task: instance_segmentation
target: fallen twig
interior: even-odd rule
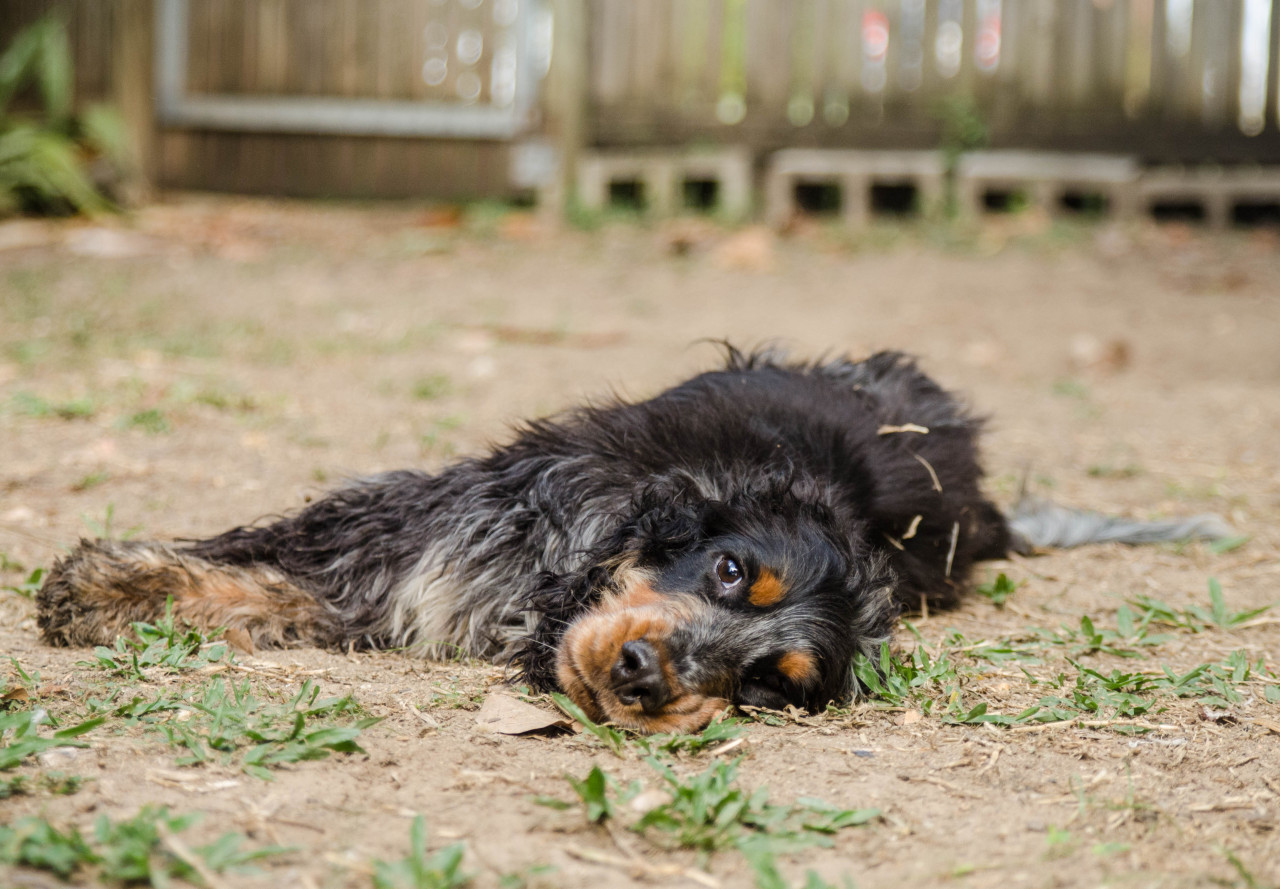
[[[215,873],[162,823],[156,823],[157,834],[161,842],[173,855],[191,868],[201,879],[208,889],[228,889],[228,885],[220,880]]]
[[[942,492],[943,488],[935,471],[931,464],[923,457],[918,454],[911,455],[924,466],[930,475],[934,489],[938,492]]]
[[[586,862],[606,865],[633,872],[638,872],[648,876],[668,878],[674,876],[681,876],[713,889],[719,889],[719,882],[706,873],[676,865],[662,865],[649,863],[639,858],[622,858],[592,849],[575,846],[565,846],[565,852],[570,856]]]

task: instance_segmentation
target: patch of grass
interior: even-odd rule
[[[594,766],[584,779],[576,779],[569,775],[564,776],[585,807],[586,820],[590,823],[599,823],[616,814],[615,805],[609,794],[611,779],[599,766]]]
[[[172,395],[173,400],[180,403],[195,404],[205,406],[221,412],[242,414],[254,412],[261,406],[253,397],[242,393],[229,391],[212,385],[196,387],[189,383],[178,383],[174,388]]]
[[[413,383],[411,393],[415,399],[428,401],[440,398],[450,393],[453,387],[451,380],[447,374],[437,373],[420,378]]]
[[[396,862],[375,861],[373,882],[376,889],[459,889],[470,884],[473,877],[460,869],[465,850],[463,843],[451,844],[430,855],[427,851],[425,818],[418,814],[410,827],[410,854]]]
[[[1153,623],[1165,625],[1197,633],[1213,628],[1227,630],[1235,628],[1270,610],[1275,605],[1268,605],[1254,609],[1231,611],[1227,607],[1220,583],[1214,578],[1210,578],[1208,584],[1210,601],[1208,608],[1198,605],[1191,605],[1180,609],[1144,595],[1140,595],[1125,602],[1138,610],[1137,618],[1142,626]]]
[[[446,438],[447,433],[454,431],[464,425],[465,417],[453,415],[433,419],[430,423],[428,431],[419,436],[419,449],[422,454],[426,455],[434,452],[442,456],[451,456],[455,450],[452,442]]]
[[[36,418],[47,418],[51,417],[65,420],[88,419],[96,414],[96,406],[91,399],[84,397],[63,402],[54,402],[28,392],[18,392],[11,398],[12,409],[18,415]]]
[[[534,864],[520,871],[510,872],[501,874],[498,879],[499,889],[529,889],[534,886],[551,885],[546,879],[558,869],[553,865]]]
[[[16,709],[27,702],[35,698],[40,677],[38,672],[32,674],[23,669],[19,661],[11,655],[9,659],[12,666],[7,676],[0,677],[0,709]],[[19,681],[16,685],[11,686],[10,682],[15,678]]]
[[[1223,847],[1220,851],[1239,877],[1242,884],[1248,889],[1268,889],[1267,885],[1260,880],[1234,853]]]
[[[21,795],[32,795],[40,790],[44,790],[53,795],[71,795],[77,793],[87,780],[82,776],[66,774],[58,771],[50,771],[40,775],[34,784],[29,776],[20,774],[7,778],[0,778],[0,800]]]
[[[90,842],[74,826],[62,831],[43,818],[23,817],[6,826],[0,825],[0,862],[50,871],[65,879],[93,870],[99,881],[109,883],[133,883],[166,888],[174,878],[196,883],[202,882],[194,862],[211,872],[244,871],[252,861],[292,851],[284,847],[270,846],[248,851],[241,849],[245,836],[229,832],[210,844],[190,849],[175,837],[201,819],[201,814],[174,815],[167,808],[145,807],[133,818],[114,822],[106,815],[98,816]]]
[[[122,419],[119,424],[124,429],[137,429],[152,435],[162,434],[171,431],[172,426],[166,414],[160,408],[149,408],[134,413]]]
[[[745,719],[718,717],[704,729],[696,734],[678,733],[653,735],[648,737],[638,737],[633,740],[642,750],[651,755],[665,754],[669,755],[696,754],[740,737],[744,734]]]
[[[731,762],[715,761],[700,772],[683,778],[667,764],[654,756],[645,761],[658,772],[670,800],[649,810],[628,827],[661,849],[683,848],[697,851],[704,863],[711,854],[724,849],[741,849],[749,843],[756,851],[773,853],[811,845],[831,845],[831,835],[843,829],[867,823],[880,815],[878,809],[843,809],[813,798],[801,798],[791,805],[770,804],[766,786],[749,793],[736,784],[740,758]],[[594,823],[620,818],[623,804],[641,792],[639,781],[620,791],[617,782],[597,766],[583,780],[565,776],[583,804],[588,820]]]
[[[1206,545],[1209,550],[1216,554],[1223,554],[1232,552],[1249,542],[1252,538],[1246,535],[1222,538],[1208,542]]]
[[[76,740],[80,736],[96,728],[105,721],[105,717],[96,717],[72,726],[55,731],[49,736],[41,736],[39,730],[50,718],[45,710],[37,708],[33,710],[0,711],[0,771],[14,768],[28,758],[46,750],[59,747],[87,747],[86,743]]]
[[[166,673],[179,673],[202,669],[216,663],[229,663],[234,657],[225,642],[215,641],[221,630],[215,630],[207,635],[194,627],[179,628],[173,614],[173,602],[171,597],[166,604],[165,615],[155,623],[135,622],[131,626],[136,638],[118,637],[114,647],[99,646],[94,649],[94,660],[81,664],[108,671],[112,675],[141,680],[149,679],[147,670],[154,668]]]
[[[427,707],[457,709],[471,711],[478,710],[483,703],[485,696],[484,691],[470,692],[458,688],[457,683],[451,683],[447,689],[437,684],[432,684],[433,693],[431,698],[427,703]]]
[[[1053,394],[1062,397],[1086,401],[1091,398],[1091,391],[1085,383],[1077,379],[1071,378],[1065,378],[1054,382],[1051,388]]]
[[[66,880],[80,868],[89,866],[96,862],[96,855],[74,827],[63,834],[45,820],[29,816],[18,819],[8,826],[0,825],[0,862],[54,872]]]
[[[1002,607],[1011,595],[1019,588],[1020,584],[1009,579],[1006,574],[1001,571],[991,583],[980,584],[975,589],[976,593],[987,598],[997,606]]]
[[[649,756],[664,755],[695,754],[741,736],[745,720],[735,718],[717,717],[703,730],[695,734],[679,733],[661,734],[649,736],[636,735],[607,725],[600,725],[589,719],[581,709],[563,694],[554,693],[550,696],[560,709],[583,726],[586,731],[614,754],[620,756],[629,744],[641,754]]]
[[[15,594],[27,599],[32,600],[42,585],[45,573],[44,568],[35,568],[24,579],[16,584],[4,585],[1,589]]]
[[[1173,638],[1172,634],[1151,632],[1157,623],[1197,632],[1216,626],[1225,629],[1242,625],[1266,609],[1235,611],[1227,608],[1216,582],[1210,586],[1210,606],[1178,609],[1144,598],[1118,608],[1115,628],[1105,627],[1084,614],[1078,628],[1064,626],[1056,630],[1032,627],[1011,636],[971,643],[953,629],[933,651],[908,621],[904,626],[916,636],[916,647],[908,654],[898,654],[883,645],[878,663],[858,657],[852,669],[860,686],[884,708],[914,708],[953,724],[990,723],[1003,726],[1084,719],[1120,732],[1145,731],[1138,720],[1165,711],[1176,698],[1191,698],[1208,707],[1223,708],[1246,702],[1252,692],[1271,703],[1280,702],[1280,685],[1262,657],[1250,662],[1246,650],[1235,651],[1219,663],[1205,663],[1181,672],[1166,667],[1102,670],[1080,661],[1093,654],[1149,661],[1157,647]],[[989,672],[980,662],[1018,662],[1030,685],[1049,688],[1037,703],[1014,713],[1000,713],[969,686]],[[1062,668],[1047,677],[1027,670],[1061,659]]]
[[[10,778],[0,778],[0,800],[6,799],[21,795],[26,795],[32,793],[32,789],[26,775],[15,775]]]
[[[583,726],[587,733],[594,737],[608,750],[615,755],[621,757],[626,743],[626,736],[623,732],[608,726],[598,724],[589,719],[583,711],[565,695],[557,693],[552,693],[551,698],[560,709]]]
[[[71,486],[71,490],[75,492],[82,492],[88,490],[106,482],[111,478],[110,473],[105,471],[99,471],[85,475]]]
[[[1122,465],[1104,464],[1092,464],[1087,469],[1087,475],[1094,478],[1123,479],[1134,478],[1145,472],[1141,466],[1131,463]]]
[[[900,658],[892,652],[887,642],[882,644],[879,662],[874,662],[860,654],[855,658],[853,672],[863,691],[889,706],[918,705],[927,715],[933,707],[934,699],[930,694],[946,687],[957,687],[959,680],[956,665],[945,653],[932,657],[923,642],[917,638],[917,646],[906,659]]]
[[[108,503],[101,521],[82,514],[81,519],[92,535],[97,538],[109,540],[116,539],[124,541],[136,536],[142,529],[142,525],[136,525],[119,532],[115,524],[115,510],[114,503]]]
[[[1055,859],[1064,857],[1071,854],[1075,847],[1075,840],[1069,830],[1052,825],[1047,828],[1046,837],[1046,843],[1048,847],[1045,855],[1046,859]]]
[[[765,845],[747,842],[740,848],[752,871],[757,889],[792,889],[792,884],[788,883],[778,870],[774,853]],[[803,884],[798,884],[800,889],[856,889],[852,880],[847,874],[843,877],[840,888],[826,881],[815,871],[807,870]]]
[[[237,762],[244,772],[264,780],[272,780],[271,767],[328,757],[333,753],[364,753],[356,740],[363,731],[382,720],[376,717],[357,717],[361,709],[351,696],[319,698],[319,688],[308,679],[294,697],[282,704],[256,698],[248,679],[239,685],[216,678],[192,695],[172,705],[192,716],[166,720],[157,724],[171,746],[185,748],[188,753],[177,761],[181,766],[216,760]]]

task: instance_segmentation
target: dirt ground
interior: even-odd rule
[[[1115,626],[1122,602],[1144,595],[1178,608],[1209,605],[1209,578],[1216,578],[1233,613],[1280,601],[1280,239],[1265,230],[1212,236],[1179,227],[1062,226],[1030,215],[997,220],[976,231],[880,228],[856,240],[815,225],[783,239],[694,225],[617,225],[549,234],[533,218],[482,207],[463,217],[418,207],[353,207],[187,197],[152,206],[122,225],[7,223],[0,233],[0,585],[16,586],[83,535],[200,536],[301,504],[346,476],[408,466],[434,467],[503,439],[510,423],[613,392],[641,398],[717,361],[701,338],[781,342],[800,355],[904,347],[991,419],[985,450],[992,496],[1009,506],[1021,484],[1063,503],[1140,517],[1220,513],[1249,540],[1220,553],[1205,545],[1089,548],[982,566],[979,582],[1003,572],[1020,585],[1003,608],[976,594],[959,611],[912,618],[929,651],[948,646],[965,666],[964,702],[1015,715],[1050,691],[1031,683],[1082,668],[1185,671],[1238,652],[1280,674],[1280,613],[1273,610],[1229,628],[1179,629],[1139,661],[1087,650],[1030,664],[968,660],[960,648],[1042,627]],[[873,702],[782,725],[749,723],[737,749],[743,786],[767,786],[775,802],[817,797],[842,807],[880,809],[871,824],[838,832],[832,848],[804,848],[778,858],[788,885],[801,885],[809,868],[837,886],[846,875],[858,886],[1280,886],[1280,713],[1259,673],[1225,706],[1172,696],[1133,720],[1105,710],[1079,719],[1008,726],[946,723],[942,710]],[[477,726],[475,706],[503,685],[502,669],[484,664],[426,663],[398,655],[289,650],[238,656],[236,673],[288,695],[309,677],[327,694],[351,694],[379,723],[359,736],[365,752],[283,766],[266,782],[224,762],[183,768],[162,735],[116,719],[83,736],[90,746],[27,761],[33,791],[0,801],[0,824],[26,814],[86,830],[99,812],[125,818],[149,802],[204,815],[192,842],[233,830],[298,850],[263,862],[264,876],[222,876],[223,885],[369,886],[371,861],[404,857],[413,815],[426,815],[431,849],[461,840],[476,886],[753,885],[753,868],[732,849],[711,856],[704,876],[694,852],[659,849],[637,833],[588,825],[579,806],[560,813],[534,802],[536,795],[575,800],[565,776],[584,777],[594,763],[623,782],[661,783],[632,746],[616,757],[585,734],[505,736]],[[43,647],[29,598],[0,591],[0,675],[26,670],[38,705],[74,723],[107,681],[82,652]],[[39,789],[38,776],[54,768],[87,780],[70,796]],[[35,870],[0,871],[2,885],[56,886],[57,878]],[[192,679],[156,674],[125,693],[147,694]],[[676,759],[679,775],[701,772],[711,752]]]

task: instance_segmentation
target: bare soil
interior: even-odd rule
[[[1239,548],[1102,546],[983,566],[979,581],[1003,571],[1022,584],[1003,609],[976,595],[957,611],[912,619],[930,647],[958,629],[971,643],[1044,626],[1112,625],[1122,600],[1144,594],[1179,607],[1208,604],[1208,578],[1217,578],[1233,611],[1280,600],[1280,249],[1268,231],[1211,236],[1182,228],[1068,226],[1025,215],[966,232],[881,228],[857,240],[814,226],[784,239],[688,224],[548,233],[532,217],[481,211],[465,218],[417,207],[350,207],[186,197],[146,209],[124,224],[0,225],[0,405],[0,585],[16,585],[83,535],[200,536],[301,505],[345,476],[407,466],[434,467],[503,439],[511,423],[613,392],[641,398],[717,361],[701,338],[780,342],[800,355],[903,347],[991,419],[985,450],[992,496],[1011,505],[1021,484],[1063,503],[1141,517],[1221,513],[1250,539]],[[1111,717],[1008,728],[946,724],[940,715],[868,703],[831,715],[747,728],[741,781],[785,803],[805,796],[884,812],[874,823],[837,834],[834,846],[781,856],[781,871],[798,885],[809,867],[836,884],[846,874],[859,886],[1280,886],[1280,710],[1253,685],[1227,709],[1172,698],[1137,729]],[[634,751],[615,758],[587,735],[505,736],[477,727],[474,707],[504,682],[500,667],[417,661],[401,655],[293,650],[240,655],[241,674],[288,693],[309,676],[328,694],[350,693],[381,722],[360,737],[366,752],[283,767],[269,783],[221,765],[180,768],[161,735],[107,724],[84,737],[91,746],[19,767],[34,778],[51,768],[89,779],[74,795],[37,792],[0,801],[0,823],[31,813],[86,830],[99,812],[126,818],[148,802],[205,814],[196,841],[232,829],[300,850],[267,862],[264,877],[224,877],[228,885],[369,886],[370,861],[405,856],[411,816],[426,814],[432,848],[462,840],[475,885],[617,886],[698,884],[654,866],[697,867],[693,853],[659,851],[634,834],[587,825],[580,808],[561,813],[533,803],[535,795],[574,799],[563,775],[584,776],[594,762],[623,781],[659,782]],[[0,652],[40,677],[41,705],[71,718],[104,689],[105,675],[80,664],[89,653],[42,646],[28,599],[0,591]],[[1081,667],[1186,670],[1242,649],[1280,673],[1280,614],[1273,611],[1236,629],[1177,633],[1138,664],[1097,653],[1078,657]],[[1014,714],[1046,693],[1012,663],[989,664],[966,682],[967,700]],[[708,875],[721,886],[751,886],[755,876],[741,855],[724,851],[709,859]],[[56,885],[52,875],[0,870],[3,885]],[[707,766],[704,753],[677,762],[683,775]],[[1062,660],[1031,672],[1075,669]],[[158,677],[140,693],[180,681]]]

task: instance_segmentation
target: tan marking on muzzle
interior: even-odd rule
[[[622,579],[620,592],[605,598],[597,607],[573,623],[562,640],[557,659],[557,676],[566,694],[594,721],[606,721],[645,733],[697,731],[707,725],[717,712],[729,706],[729,700],[683,687],[668,654],[666,641],[678,626],[692,619],[699,607],[698,602],[665,596],[653,590],[643,573],[637,571]],[[640,703],[624,704],[613,689],[611,672],[620,657],[623,644],[642,639],[654,647],[672,699],[656,713],[646,713]]]

